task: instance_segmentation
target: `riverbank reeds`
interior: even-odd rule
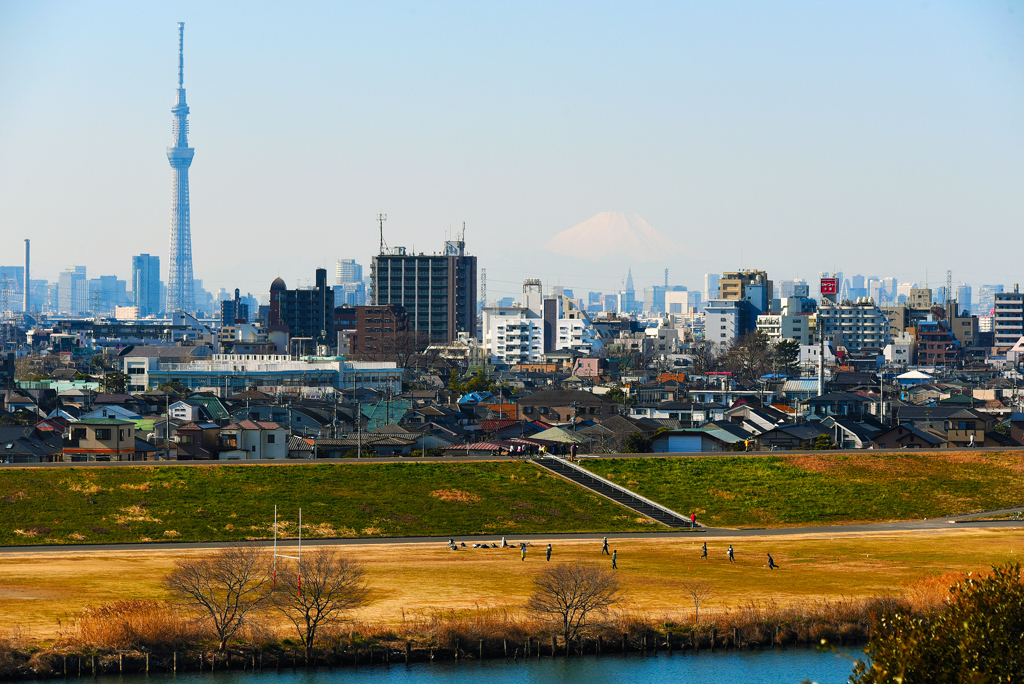
[[[118,601],[85,609],[50,643],[29,643],[17,630],[0,633],[0,679],[88,676],[105,673],[207,671],[229,669],[253,671],[425,661],[430,660],[517,659],[619,653],[653,655],[712,649],[760,649],[819,644],[823,640],[844,646],[867,642],[882,615],[895,609],[924,617],[944,608],[949,599],[949,587],[963,576],[958,573],[949,573],[909,584],[897,594],[860,599],[826,599],[785,606],[772,601],[752,602],[727,608],[701,608],[699,623],[694,623],[692,610],[656,615],[626,608],[610,611],[589,625],[580,642],[566,645],[552,625],[522,608],[502,606],[460,611],[439,609],[420,614],[403,614],[399,622],[350,622],[333,625],[322,634],[310,663],[305,661],[301,645],[266,614],[251,620],[224,652],[217,652],[217,640],[207,627],[172,603],[150,600]]]

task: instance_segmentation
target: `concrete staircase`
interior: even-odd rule
[[[530,460],[536,465],[558,475],[651,519],[673,528],[689,528],[693,527],[690,519],[607,480],[579,466],[557,457],[544,457]]]

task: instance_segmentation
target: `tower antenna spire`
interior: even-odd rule
[[[172,171],[172,202],[169,263],[168,268],[166,310],[169,315],[179,310],[194,314],[194,288],[191,250],[190,213],[188,171],[194,155],[194,149],[188,145],[188,109],[183,84],[183,38],[184,22],[178,22],[179,34],[179,86],[176,92],[175,104],[171,111],[174,117],[173,132],[174,146],[167,148],[166,152]]]
[[[183,42],[184,22],[178,22],[179,36],[179,88],[183,88]]]
[[[387,215],[383,213],[379,213],[377,218],[380,226],[380,241],[379,254],[384,254],[386,250],[386,244],[383,235],[383,222],[387,220]]]

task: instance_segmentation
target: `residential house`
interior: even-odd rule
[[[888,449],[930,449],[943,448],[946,444],[945,438],[930,430],[920,429],[910,425],[897,425],[874,436],[872,440],[877,448]]]
[[[742,443],[743,439],[724,429],[708,425],[698,428],[685,428],[663,432],[652,438],[652,453],[686,453],[732,451],[736,445]]]
[[[837,447],[843,449],[863,449],[872,447],[874,437],[881,432],[882,428],[871,423],[862,422],[829,416],[820,422],[823,427],[831,427],[833,431],[833,440]]]
[[[131,421],[100,417],[76,421],[70,425],[69,439],[65,440],[63,448],[63,461],[136,461],[135,440],[135,424]]]
[[[803,401],[802,405],[808,413],[810,419],[822,419],[828,416],[860,419],[870,414],[870,405],[873,399],[858,394],[835,392],[809,398]]]
[[[216,424],[205,422],[190,422],[177,428],[174,440],[177,447],[177,460],[217,460],[221,446],[220,437],[220,427]]]
[[[795,424],[789,423],[777,426],[758,435],[755,439],[759,449],[779,449],[783,450],[802,449],[810,449],[818,437],[823,435],[833,439],[833,431],[818,421],[805,422],[807,423]]]
[[[93,418],[115,418],[135,422],[143,418],[140,414],[125,408],[115,405],[96,407],[92,410],[78,415],[78,420],[85,420]]]
[[[220,460],[282,459],[288,458],[288,433],[286,429],[274,422],[245,420],[222,427],[220,434]]]
[[[986,434],[994,429],[995,419],[991,416],[976,410],[966,409],[961,409],[947,416],[945,427],[948,447],[999,446],[998,439],[988,439]]]
[[[0,426],[0,462],[7,463],[31,463],[62,461],[63,440],[60,432],[46,429],[41,429],[37,426],[13,425],[15,426]]]
[[[543,390],[526,396],[516,397],[517,411],[516,419],[523,420],[539,419],[551,422],[567,422],[588,418],[599,422],[611,416],[619,414],[619,406],[599,395],[583,391],[561,390]]]

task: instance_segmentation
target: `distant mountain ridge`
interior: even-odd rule
[[[637,213],[605,211],[556,235],[544,244],[545,249],[560,255],[569,256],[593,262],[599,262],[613,259],[620,260],[625,257],[637,262],[663,261],[667,258],[681,255],[682,251],[676,243],[656,230]]]

